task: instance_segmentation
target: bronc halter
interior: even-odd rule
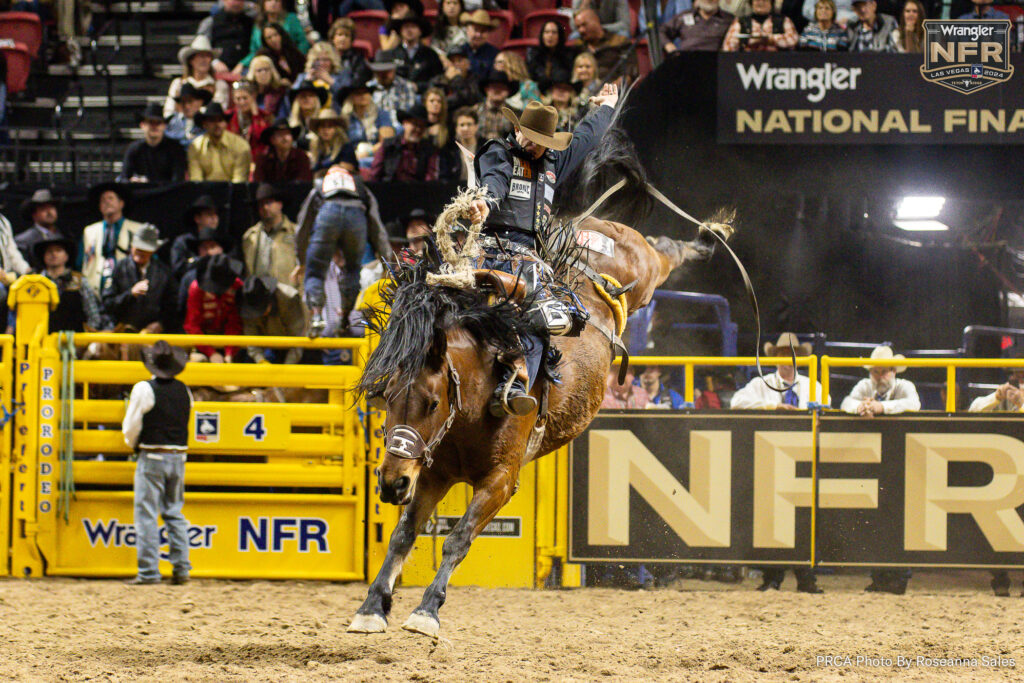
[[[461,384],[459,375],[449,354],[446,350],[445,357],[448,367],[449,382],[448,395],[450,410],[449,415],[428,444],[415,428],[408,425],[397,425],[386,432],[385,449],[387,453],[401,459],[412,460],[422,460],[425,467],[430,468],[433,462],[432,453],[444,437],[451,426],[457,413],[462,410]]]

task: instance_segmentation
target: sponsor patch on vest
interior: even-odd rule
[[[510,183],[509,198],[522,199],[527,200],[531,198],[531,184],[527,181],[513,178]]]
[[[598,232],[587,230],[581,230],[577,232],[577,243],[583,248],[603,254],[610,257],[614,257],[614,250],[615,244],[612,239]]]
[[[552,184],[556,182],[556,177],[554,173],[554,172],[549,170],[545,172],[548,182],[552,183]]]
[[[219,412],[197,412],[195,417],[194,438],[196,442],[211,443],[219,442]]]
[[[519,157],[513,156],[513,175],[528,179],[532,179],[532,171],[529,164],[524,164],[522,160]]]
[[[352,193],[356,193],[356,187],[355,182],[351,174],[345,169],[339,166],[332,166],[326,175],[323,181],[322,190],[323,194],[328,197],[337,192],[344,191]]]

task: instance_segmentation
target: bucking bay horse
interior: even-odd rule
[[[436,638],[440,627],[438,611],[445,601],[449,579],[477,536],[516,492],[520,469],[534,459],[567,444],[582,433],[598,412],[614,353],[611,339],[625,316],[649,303],[656,288],[685,261],[711,257],[716,238],[725,239],[733,232],[729,224],[704,224],[694,241],[684,242],[666,237],[646,238],[623,223],[590,217],[573,224],[571,234],[590,247],[577,253],[573,273],[586,273],[575,290],[591,317],[579,337],[554,337],[551,344],[561,355],[559,383],[539,378],[530,391],[539,404],[533,413],[520,417],[493,418],[487,410],[500,373],[497,363],[502,354],[517,350],[519,329],[510,298],[497,302],[482,292],[432,285],[414,271],[407,279],[399,278],[389,297],[390,315],[379,344],[369,359],[359,387],[369,398],[380,397],[386,402],[386,453],[377,472],[381,501],[406,506],[392,535],[384,562],[347,631],[361,633],[385,632],[394,588],[408,553],[438,503],[455,483],[466,482],[474,489],[467,510],[444,541],[442,559],[434,579],[402,628]],[[596,273],[609,278],[611,297],[603,296],[591,281]],[[613,196],[610,203],[635,201],[636,183]],[[593,179],[607,171],[598,160],[588,172]],[[596,197],[601,190],[595,185],[580,196]],[[634,180],[646,184],[641,172]],[[617,170],[610,178],[624,176]]]

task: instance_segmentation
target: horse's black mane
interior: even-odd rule
[[[491,348],[496,355],[521,353],[520,333],[533,331],[528,322],[522,318],[521,309],[508,300],[500,299],[492,303],[488,299],[488,293],[477,289],[467,290],[428,284],[425,276],[430,272],[437,272],[436,260],[428,256],[410,263],[388,264],[393,279],[381,289],[384,310],[371,310],[368,316],[368,328],[381,336],[379,344],[370,356],[357,387],[357,392],[370,396],[380,396],[393,376],[398,380],[397,391],[408,388],[431,359],[431,353],[437,334],[454,327],[460,327],[468,331],[481,343]]]

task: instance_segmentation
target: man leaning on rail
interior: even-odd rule
[[[161,340],[143,350],[143,364],[153,375],[150,380],[139,382],[132,389],[122,428],[125,441],[138,455],[134,481],[134,517],[138,571],[136,577],[126,583],[133,585],[160,584],[160,538],[157,516],[162,516],[167,529],[172,573],[171,583],[178,585],[188,582],[190,570],[188,536],[188,522],[183,515],[184,471],[188,438],[188,423],[193,401],[191,393],[185,384],[175,378],[188,363],[188,353]]]

